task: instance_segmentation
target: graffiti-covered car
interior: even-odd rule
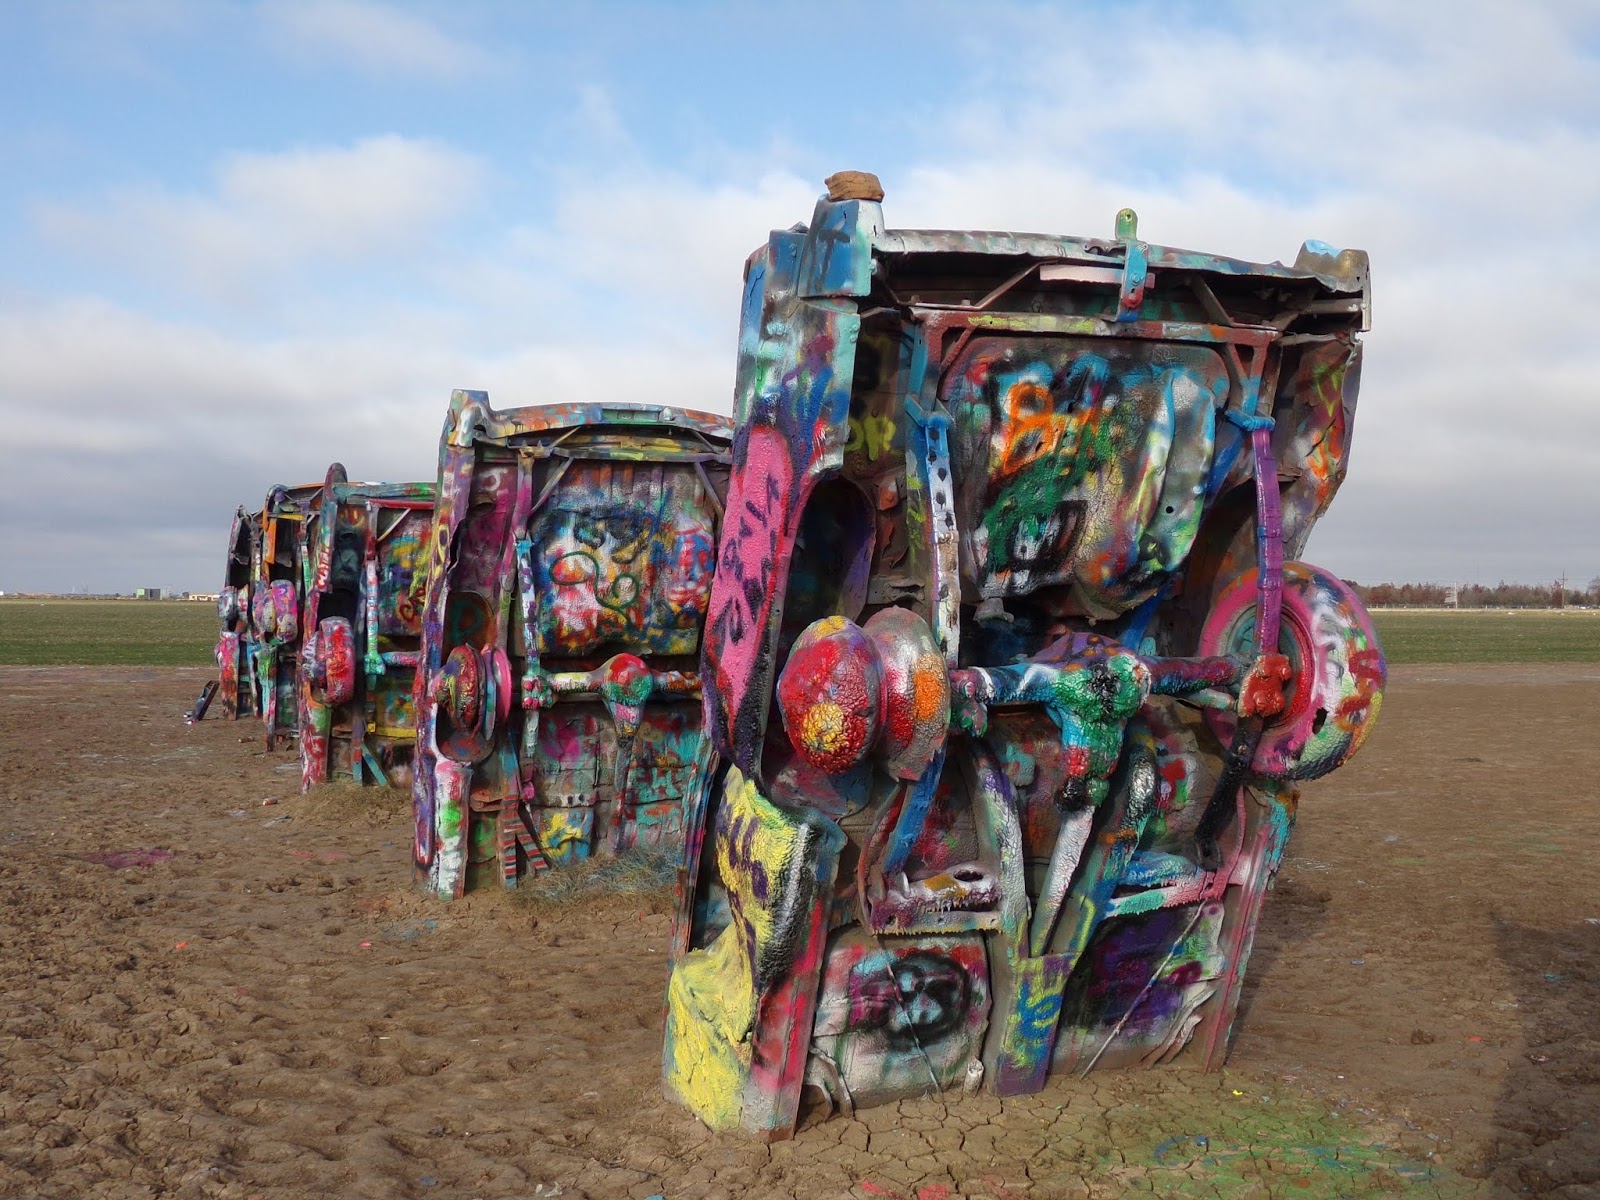
[[[429,540],[421,665],[417,683],[418,746],[413,786],[416,864],[429,890],[446,898],[489,883],[513,886],[524,875],[637,845],[675,848],[682,839],[684,801],[702,746],[697,666],[727,482],[730,428],[726,417],[646,404],[554,405],[494,411],[483,392],[455,392],[442,434],[437,503]]]
[[[302,613],[307,584],[306,521],[321,503],[322,483],[291,486],[276,485],[269,492],[260,515],[260,529],[253,548],[249,606],[259,710],[265,728],[264,739],[267,750],[274,749],[282,738],[298,734],[299,658]]]
[[[261,527],[261,513],[249,513],[241,506],[237,510],[230,529],[227,558],[223,584],[218,596],[219,636],[214,653],[219,672],[218,689],[224,716],[231,719],[257,716],[259,711],[254,659],[254,637],[250,613],[252,564]]]
[[[1301,783],[1334,769],[1360,747],[1379,708],[1386,666],[1365,611],[1337,576],[1295,560],[1346,473],[1368,301],[1367,255],[1307,242],[1293,266],[1253,263],[1144,243],[1126,209],[1108,238],[886,229],[875,178],[836,175],[808,225],[777,233],[747,263],[738,352],[732,468],[700,671],[708,747],[694,784],[672,951],[663,1075],[669,1092],[711,1126],[788,1137],[807,1084],[845,1110],[959,1085],[1010,1094],[1039,1090],[1052,1072],[1186,1060],[1213,1067],[1223,1059],[1264,894],[1284,851]]]
[[[420,652],[426,538],[432,521],[434,483],[351,483],[342,464],[331,465],[316,508],[306,514],[307,584],[302,616],[299,743],[303,791],[334,776],[409,788],[415,738],[414,679]]]

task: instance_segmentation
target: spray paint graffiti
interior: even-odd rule
[[[305,718],[300,736],[303,791],[334,776],[409,788],[415,735],[414,676],[420,651],[424,548],[433,510],[434,486],[430,483],[350,483],[341,464],[331,466],[317,508],[307,516],[305,537],[310,578],[302,616],[300,706]]]
[[[251,619],[251,592],[252,570],[261,533],[262,513],[248,513],[241,507],[236,512],[229,535],[228,554],[223,583],[218,595],[219,637],[214,653],[219,672],[218,689],[223,715],[230,719],[259,715],[260,707],[256,676],[254,631]]]
[[[905,1096],[939,1091],[964,1080],[978,1059],[990,1004],[983,939],[976,935],[876,938],[854,927],[836,934],[829,947],[811,1045],[811,1079],[841,1108],[864,1107]]]
[[[322,484],[272,487],[261,510],[259,535],[253,543],[249,595],[250,624],[253,637],[256,687],[266,749],[272,750],[285,738],[297,736],[302,726],[299,660],[301,645],[301,615],[310,581],[306,529],[307,518],[321,503]]]
[[[685,834],[684,805],[701,739],[699,657],[726,497],[731,427],[725,418],[649,405],[543,406],[496,412],[482,392],[453,395],[441,444],[436,508],[421,541],[427,587],[420,606],[420,657],[413,694],[419,733],[413,782],[417,866],[432,892],[447,898],[479,885],[514,886],[521,876],[639,844],[674,848]]]
[[[665,1056],[668,1089],[710,1125],[787,1137],[807,1083],[843,1109],[961,1085],[1009,1093],[1039,1089],[1052,1071],[1192,1059],[1212,1068],[1224,1059],[1260,907],[1294,821],[1297,782],[1326,773],[1360,748],[1382,703],[1384,658],[1358,601],[1334,575],[1292,560],[1343,480],[1369,287],[1365,255],[1309,243],[1291,268],[1148,245],[1125,210],[1111,239],[886,229],[876,186],[853,174],[819,202],[809,226],[775,234],[749,260],[741,319],[731,474],[700,664],[707,738],[686,788],[685,855],[674,934]],[[840,848],[799,859],[788,849],[805,829],[825,830]]]
[[[1149,597],[1188,552],[1197,533],[1205,480],[1203,469],[1212,456],[1216,408],[1226,401],[1229,383],[1222,356],[1210,347],[1122,343],[1107,348],[1102,339],[1060,338],[1032,351],[1019,366],[1015,338],[975,337],[950,370],[944,401],[957,418],[953,448],[958,479],[957,502],[966,538],[965,580],[982,598],[1029,594],[1050,586],[1073,588],[1078,605],[1094,616],[1112,616]]]
[[[795,1120],[823,957],[824,917],[820,902],[833,882],[843,831],[824,818],[780,809],[762,797],[758,788],[734,767],[728,769],[715,837],[718,870],[726,890],[729,921],[705,949],[690,952],[679,961],[669,982],[666,1086],[716,1129],[743,1125],[773,1133],[791,1128]]]

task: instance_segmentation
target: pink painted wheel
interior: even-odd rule
[[[265,588],[257,588],[252,591],[250,598],[250,621],[258,638],[266,638],[275,626],[275,617],[271,608],[269,591]]]
[[[293,583],[286,581],[274,581],[265,588],[256,590],[251,601],[253,622],[260,637],[266,642],[275,645],[293,641],[298,633],[298,597]]]
[[[1306,780],[1318,778],[1346,762],[1362,745],[1379,713],[1387,666],[1369,616],[1355,593],[1333,574],[1305,563],[1289,562],[1283,568],[1282,612],[1278,650],[1289,659],[1291,670],[1284,711],[1267,723],[1250,766],[1253,773],[1269,779]],[[1207,618],[1201,637],[1200,654],[1231,656],[1248,664],[1256,654],[1257,571],[1253,568],[1236,578],[1220,595]],[[1207,709],[1206,718],[1219,739],[1226,745],[1232,738],[1237,718],[1235,713]]]
[[[223,630],[214,649],[214,656],[219,670],[225,676],[236,674],[240,639],[239,633],[233,631]]]
[[[459,763],[478,763],[489,757],[508,719],[513,692],[509,660],[502,649],[494,646],[480,651],[467,644],[455,647],[432,680],[430,694],[438,706],[437,742],[444,757]]]
[[[325,702],[329,704],[343,704],[353,699],[355,692],[355,637],[350,621],[342,617],[329,617],[319,623],[316,643],[317,677]]]

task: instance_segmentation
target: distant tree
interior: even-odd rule
[[[1596,576],[1582,592],[1558,581],[1548,585],[1502,582],[1495,585],[1463,584],[1456,588],[1456,607],[1464,609],[1501,608],[1545,609],[1562,606],[1563,598],[1568,605],[1585,604],[1600,607],[1600,576]],[[1450,589],[1443,585],[1432,583],[1391,583],[1363,584],[1346,580],[1368,608],[1401,607],[1441,607],[1445,605]]]

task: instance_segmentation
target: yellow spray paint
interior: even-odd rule
[[[729,768],[715,837],[718,869],[728,893],[731,922],[708,948],[683,955],[669,979],[666,1083],[710,1128],[723,1129],[738,1126],[751,1064],[751,1035],[758,1009],[755,962],[773,939],[781,886],[793,855],[800,851],[802,827],[771,804],[737,768]],[[757,899],[753,867],[761,865],[770,888],[765,902]]]

